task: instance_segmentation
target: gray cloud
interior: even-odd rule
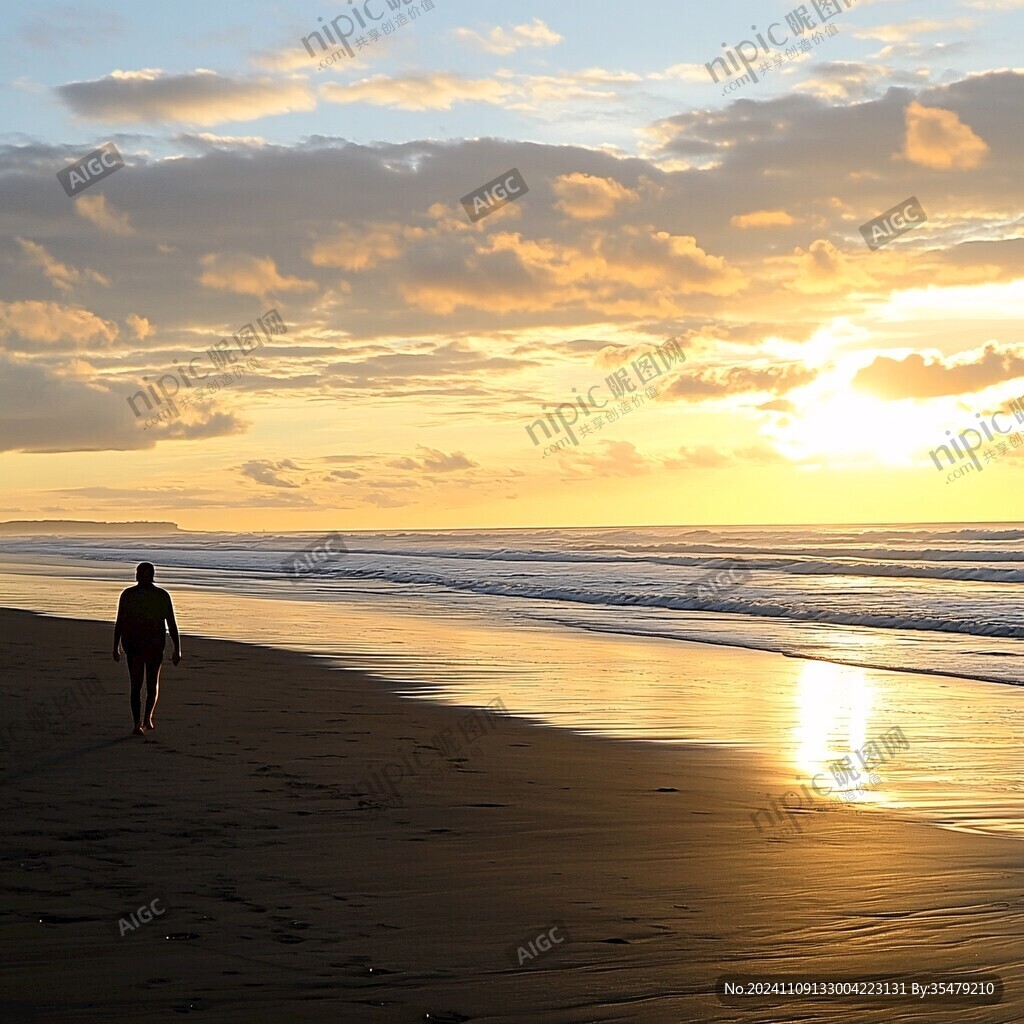
[[[314,109],[316,101],[309,87],[303,80],[278,78],[268,76],[233,79],[208,70],[179,74],[147,70],[131,72],[116,72],[102,79],[69,83],[55,89],[56,96],[78,117],[117,125],[139,123],[157,124],[182,122],[206,126],[228,121],[248,121],[271,115]]]
[[[291,460],[284,460],[275,463],[269,460],[252,460],[239,467],[242,475],[259,483],[273,487],[294,489],[300,486],[282,476],[279,471],[284,470],[293,470],[297,468]]]

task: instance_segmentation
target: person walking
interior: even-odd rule
[[[144,735],[146,730],[155,730],[153,715],[158,699],[160,673],[166,641],[166,630],[169,630],[174,646],[171,662],[177,667],[181,659],[180,637],[170,595],[164,590],[154,585],[155,569],[150,562],[142,562],[136,568],[137,585],[124,590],[120,596],[113,640],[113,661],[120,662],[119,646],[126,656],[131,685],[131,707],[134,723],[133,735]],[[142,714],[141,692],[144,679],[146,683],[145,715]]]

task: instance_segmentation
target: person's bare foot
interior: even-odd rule
[[[155,726],[151,717],[145,724],[145,729],[151,731],[155,730]]]
[[[144,735],[145,731],[142,725],[136,725],[133,731],[132,735]]]

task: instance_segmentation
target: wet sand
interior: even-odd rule
[[[1019,840],[956,833],[824,801],[802,816],[802,829],[758,833],[750,812],[792,785],[792,777],[770,777],[739,749],[613,741],[396,697],[381,682],[356,672],[331,671],[306,655],[235,643],[187,638],[182,666],[165,665],[155,734],[131,738],[125,667],[109,660],[110,625],[0,609],[0,671],[5,745],[0,755],[5,835],[2,857],[0,1019],[48,1022],[167,1021],[183,1013],[214,1022],[601,1021],[1014,1021],[1024,1016],[1020,938],[1024,933],[1023,860]],[[905,978],[938,972],[1002,974],[1007,994],[997,1007],[821,998],[729,1008],[712,993],[721,974]],[[401,806],[385,807],[372,782],[388,764]],[[679,673],[687,672],[691,647],[679,654]]]

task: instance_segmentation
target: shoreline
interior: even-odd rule
[[[836,760],[851,756],[858,763],[866,740],[880,741],[883,731],[901,725],[913,747],[912,755],[879,774],[859,803],[883,805],[932,824],[1024,840],[1024,801],[1019,796],[1017,751],[1024,743],[1024,721],[1014,711],[1022,689],[948,672],[858,668],[843,657],[795,657],[779,651],[588,628],[558,620],[532,622],[502,615],[483,622],[475,607],[452,602],[429,606],[420,597],[397,607],[386,593],[315,602],[267,587],[263,598],[244,587],[226,591],[171,576],[180,618],[193,635],[309,654],[322,664],[368,672],[394,693],[460,707],[485,705],[494,699],[496,678],[511,713],[562,729],[619,739],[741,748],[762,774],[783,769],[784,788],[836,773]],[[48,572],[38,576],[0,574],[0,585],[21,608],[56,617],[105,619],[122,586],[118,580],[73,574],[71,588]],[[856,640],[843,631],[832,639],[837,651],[848,651]],[[840,781],[833,801],[849,799]],[[972,753],[966,757],[963,735],[972,736]]]
[[[664,640],[719,649],[860,668],[873,673],[894,672],[1024,688],[1024,668],[1018,667],[1018,639],[998,631],[988,634],[885,623],[865,624],[750,613],[750,609],[667,611],[685,617],[681,622],[668,621],[658,632],[659,607],[649,607],[652,624],[644,622],[645,606],[577,605],[559,598],[535,599],[521,605],[515,598],[498,595],[498,617],[507,625],[521,624],[520,614],[544,627],[641,643]],[[48,614],[90,615],[101,618],[108,613],[109,594],[102,602],[58,602],[52,592],[35,591],[31,580],[44,581],[64,573],[100,586],[109,582],[111,594],[132,576],[135,562],[77,551],[51,555],[0,551],[0,585],[9,585],[18,606]],[[162,566],[162,579],[175,589],[210,594],[231,592],[239,599],[304,602],[322,609],[336,605],[318,588],[315,575],[302,580],[251,565],[202,567],[187,562]],[[427,590],[400,591],[363,593],[358,599],[359,607],[379,615],[431,616],[439,599],[445,610],[490,629],[494,621],[488,595],[472,590],[455,590],[436,595]],[[616,614],[626,608],[640,619],[629,627],[619,626]],[[229,630],[229,638],[252,643],[265,642],[264,637]],[[424,655],[423,664],[431,665],[437,652],[420,651],[424,638],[409,648]],[[365,650],[375,651],[373,627],[364,633]],[[393,587],[391,581],[362,581],[361,586]],[[329,577],[322,581],[326,586],[348,586]],[[324,649],[322,634],[309,650]],[[222,635],[215,618],[210,637]],[[351,594],[346,594],[346,611],[352,610]],[[940,580],[923,580],[926,585],[941,584]]]
[[[594,624],[573,624],[573,628],[588,632],[624,637],[636,640],[660,640],[677,643],[696,644],[753,652],[802,661],[813,661],[862,669],[873,672],[890,672],[900,674],[923,675],[1019,688],[1024,686],[1024,682],[976,674],[959,673],[954,671],[934,670],[916,666],[904,668],[858,661],[837,656],[827,657],[805,652],[799,653],[756,646],[737,641],[725,642],[712,637],[692,638],[681,638],[662,636],[650,636],[644,633],[620,631]],[[844,629],[879,629],[885,627],[861,626],[838,626]],[[967,634],[949,633],[953,636],[963,636]]]
[[[603,739],[507,717],[402,791],[404,807],[377,810],[359,792],[359,780],[403,752],[438,761],[437,737],[461,734],[466,708],[401,698],[362,672],[324,668],[308,655],[222,640],[187,638],[181,667],[164,666],[155,735],[128,737],[127,674],[109,659],[109,624],[0,609],[0,662],[5,714],[23,714],[40,695],[97,675],[104,689],[49,736],[47,754],[15,778],[9,752],[0,752],[8,838],[2,863],[5,999],[36,1004],[45,1021],[166,1020],[170,1009],[193,1007],[215,1021],[414,1021],[449,1010],[474,1021],[722,1021],[752,1018],[716,1000],[711,987],[720,975],[765,973],[850,977],[944,973],[1002,973],[1007,993],[998,1007],[802,1000],[776,1008],[826,1021],[911,1020],[1008,1022],[1021,1016],[1019,937],[1024,927],[1019,846],[1007,839],[941,830],[886,814],[823,806],[805,813],[808,830],[764,838],[751,827],[748,813],[787,781],[751,773],[752,759],[736,749]],[[131,912],[156,900],[167,913],[118,939],[111,907]],[[51,973],[59,960],[64,997],[54,994]],[[534,950],[522,967],[510,958],[514,949]]]

